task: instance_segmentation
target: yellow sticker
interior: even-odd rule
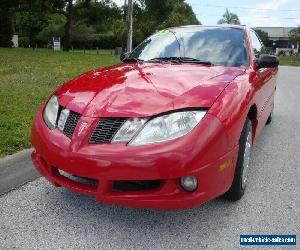
[[[158,36],[160,35],[164,35],[170,33],[170,30],[168,29],[163,29],[165,30],[161,30],[156,33],[154,34]]]

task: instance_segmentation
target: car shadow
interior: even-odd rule
[[[204,226],[208,226],[213,218],[215,220],[219,217],[219,223],[223,223],[226,221],[226,217],[232,217],[236,210],[238,210],[240,201],[234,203],[226,200],[222,197],[217,198],[212,201],[190,209],[170,211],[154,210],[135,208],[131,208],[106,204],[96,202],[94,198],[83,195],[61,188],[59,192],[56,188],[52,190],[55,194],[51,195],[53,199],[47,199],[47,203],[60,203],[60,210],[68,210],[72,207],[72,213],[68,221],[72,221],[84,214],[87,221],[99,221],[101,224],[112,223],[120,228],[127,228],[136,227],[140,230],[145,230],[144,226],[159,230],[166,228],[170,225],[176,227],[177,233],[185,231],[187,226],[191,227],[194,224],[201,224]]]
[[[48,184],[45,193],[44,205],[51,208],[46,211],[53,211],[47,216],[54,217],[59,220],[62,227],[80,228],[83,230],[89,227],[93,228],[92,235],[107,229],[119,233],[119,237],[124,238],[128,241],[134,239],[136,245],[141,244],[151,238],[157,238],[169,236],[173,240],[177,237],[193,238],[197,236],[197,242],[207,242],[206,238],[216,234],[224,234],[231,238],[230,233],[234,227],[239,227],[248,220],[249,207],[255,198],[255,173],[260,167],[260,163],[255,160],[265,153],[261,150],[265,145],[268,139],[267,135],[261,137],[254,148],[251,163],[248,191],[240,201],[234,202],[228,201],[222,196],[204,204],[195,207],[190,209],[170,211],[151,210],[135,208],[130,208],[106,204],[96,202],[95,198],[79,194],[63,188],[57,188],[53,187]],[[253,214],[259,214],[259,211],[252,211]],[[265,128],[262,134],[268,134]],[[234,235],[234,238],[239,237],[239,235]],[[165,231],[165,235],[159,235]],[[132,235],[137,233],[138,237]],[[242,223],[240,226],[236,223]]]
[[[185,242],[190,242],[191,247],[202,249],[209,248],[208,242],[213,241],[215,236],[218,235],[223,238],[227,238],[233,244],[237,244],[240,235],[245,229],[249,230],[249,208],[252,214],[259,215],[260,210],[255,211],[251,210],[253,199],[255,199],[255,192],[251,192],[251,183],[248,190],[241,201],[234,202],[228,201],[222,196],[204,204],[189,209],[173,211],[147,210],[148,209],[130,208],[105,204],[96,202],[95,198],[79,194],[63,188],[55,188],[48,183],[45,188],[43,194],[43,206],[48,208],[48,219],[56,221],[60,224],[61,230],[69,230],[69,228],[76,228],[77,233],[84,231],[89,232],[89,238],[98,237],[97,235],[101,233],[101,239],[105,241],[110,241],[111,234],[115,235],[115,240],[133,244],[133,246],[142,246],[154,239],[158,242],[163,242],[164,246],[172,246],[180,237],[182,245],[178,245],[179,248],[183,247]],[[254,169],[250,169],[250,182],[256,182],[254,174],[258,165],[254,160],[252,164]],[[262,153],[257,147],[252,154],[254,159]],[[234,230],[234,228],[240,228],[240,230]],[[219,245],[215,241],[214,246]]]

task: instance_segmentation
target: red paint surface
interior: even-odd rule
[[[72,190],[95,196],[97,201],[128,206],[164,209],[174,209],[191,207],[208,201],[226,192],[231,185],[235,169],[240,134],[250,108],[254,106],[257,111],[257,118],[252,122],[255,133],[254,142],[262,129],[272,108],[276,85],[277,69],[256,69],[252,53],[249,52],[249,67],[245,68],[213,66],[206,66],[194,64],[166,63],[123,63],[112,67],[91,71],[68,82],[57,90],[60,104],[82,115],[71,140],[57,130],[49,130],[42,119],[43,106],[35,119],[32,131],[32,143],[36,150],[32,155],[33,162],[42,175],[55,185],[64,186]],[[100,117],[139,117],[150,116],[173,110],[192,107],[208,108],[208,112],[198,126],[185,136],[169,141],[142,146],[129,146],[124,143],[117,143],[90,145],[87,140]],[[117,180],[162,180],[161,186],[157,189],[149,191],[116,192],[112,190],[112,182]],[[75,175],[99,180],[100,184],[96,188],[76,183],[58,174],[57,168]],[[180,176],[196,175],[199,182],[199,188],[193,193],[186,192],[179,186]],[[219,167],[225,160],[232,160],[232,165],[221,172]],[[252,51],[250,42],[246,33],[248,51]],[[80,134],[80,128],[83,123],[87,124]]]

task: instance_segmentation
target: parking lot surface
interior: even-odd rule
[[[239,245],[239,234],[297,234],[298,248],[300,241],[300,120],[300,68],[292,67],[280,67],[276,97],[274,118],[272,124],[265,127],[254,149],[247,192],[241,201],[233,203],[220,198],[193,209],[173,212],[133,209],[95,203],[93,198],[74,193],[62,188],[56,188],[52,186],[42,178],[40,178],[4,195],[0,196],[0,249],[151,249],[270,249],[270,247],[243,247]],[[273,249],[285,249],[282,247],[271,247]],[[295,249],[290,246],[286,249]]]

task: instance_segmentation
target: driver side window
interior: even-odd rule
[[[254,31],[250,30],[250,34],[252,42],[253,52],[256,58],[260,58],[258,57],[260,56],[262,52],[263,46],[261,42]]]

